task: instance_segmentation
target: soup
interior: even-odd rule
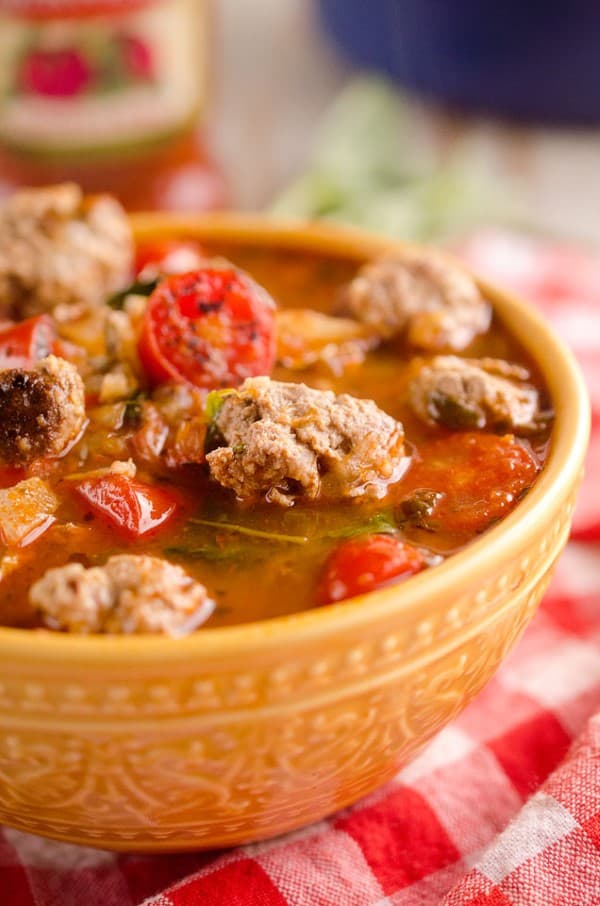
[[[363,264],[305,251],[238,243],[155,241],[133,251],[126,221],[112,199],[83,199],[75,186],[60,187],[17,195],[0,215],[0,297],[6,319],[0,334],[0,389],[5,423],[0,428],[0,527],[3,543],[0,624],[74,632],[166,632],[172,635],[272,617],[340,601],[433,568],[506,516],[531,487],[544,463],[551,430],[550,403],[535,367],[497,319],[469,277],[437,253],[425,252]]]

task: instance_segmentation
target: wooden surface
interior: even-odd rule
[[[320,32],[312,0],[215,0],[215,77],[209,127],[210,140],[231,181],[236,207],[262,208],[307,162],[318,123],[335,95],[353,74]],[[527,129],[475,118],[464,119],[431,109],[415,101],[412,108],[415,125],[442,157],[459,143],[466,146],[493,181],[504,182],[518,194],[532,219],[552,230],[600,242],[600,132]]]

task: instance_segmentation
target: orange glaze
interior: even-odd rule
[[[423,425],[409,410],[405,399],[411,364],[410,353],[396,343],[369,352],[363,365],[350,365],[338,376],[322,365],[300,372],[277,367],[272,376],[279,380],[302,380],[311,386],[373,399],[380,407],[403,423],[413,460],[410,468],[384,501],[321,506],[298,504],[289,510],[265,503],[254,507],[240,505],[227,492],[210,483],[203,466],[188,466],[177,471],[146,463],[138,466],[137,480],[179,488],[185,503],[166,529],[142,541],[126,542],[75,495],[69,475],[108,466],[113,460],[132,457],[131,427],[111,432],[94,422],[94,409],[87,410],[91,420],[83,438],[61,461],[34,464],[27,472],[48,479],[61,501],[55,524],[33,544],[8,557],[4,579],[0,583],[0,623],[35,627],[35,617],[27,603],[28,587],[49,568],[73,561],[96,565],[115,552],[146,552],[176,561],[206,585],[218,606],[207,626],[227,625],[298,611],[316,605],[316,591],[326,558],[346,538],[360,533],[369,524],[374,532],[396,524],[400,535],[434,555],[446,555],[459,549],[508,512],[535,479],[534,462],[542,466],[548,442],[548,430],[521,442],[482,434],[469,436]],[[339,287],[355,273],[356,265],[299,252],[204,245],[205,250],[233,261],[267,289],[280,306],[333,311]],[[479,338],[462,354],[468,357],[491,356],[525,364],[532,372],[532,381],[544,392],[532,365],[501,325],[494,323],[489,333]],[[448,492],[440,519],[418,528],[403,521],[401,500],[414,487]],[[287,536],[276,541],[187,521],[194,517],[210,522],[224,521],[253,530]],[[90,331],[90,343],[97,353],[97,331]],[[68,332],[70,341],[78,330],[72,324]],[[507,466],[507,452],[518,465]]]

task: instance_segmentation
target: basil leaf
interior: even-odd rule
[[[149,297],[155,290],[159,282],[158,278],[153,280],[141,282],[135,281],[125,289],[117,292],[108,298],[106,305],[114,310],[122,310],[127,296],[134,295]]]

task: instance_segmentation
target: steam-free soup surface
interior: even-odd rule
[[[40,624],[28,597],[30,588],[48,569],[76,561],[90,567],[117,553],[150,553],[180,565],[204,585],[217,605],[205,627],[242,623],[295,612],[315,606],[327,558],[346,540],[385,533],[407,541],[424,553],[430,567],[460,549],[509,512],[534,481],[537,468],[543,465],[549,437],[548,421],[516,441],[504,431],[453,430],[423,421],[409,404],[407,386],[415,373],[415,351],[392,339],[365,353],[363,361],[329,365],[319,362],[299,370],[277,363],[271,377],[280,382],[303,382],[312,387],[371,400],[405,427],[407,463],[403,475],[381,499],[350,499],[323,502],[298,500],[288,508],[265,501],[240,502],[232,492],[210,479],[205,465],[179,465],[172,469],[164,460],[139,457],[140,414],[152,391],[143,386],[123,408],[94,398],[88,387],[87,428],[68,453],[59,458],[39,461],[20,471],[20,475],[39,475],[60,499],[53,525],[25,547],[5,548],[0,595],[0,623],[31,628]],[[227,258],[265,288],[281,309],[311,309],[327,313],[335,312],[341,289],[356,273],[360,263],[300,251],[203,243],[203,254]],[[181,494],[179,511],[166,528],[142,540],[126,539],[72,488],[88,474],[137,456],[136,480]],[[539,390],[542,409],[547,407],[544,389],[532,364],[497,320],[459,354],[468,359],[494,358],[520,364],[530,371],[529,383]],[[63,339],[88,350],[88,357],[102,353],[98,315],[76,320],[58,329]],[[414,489],[433,491],[446,496],[441,513],[415,512]],[[4,488],[14,483],[15,474],[8,468],[1,473]],[[512,455],[515,446],[527,457],[527,469]]]

